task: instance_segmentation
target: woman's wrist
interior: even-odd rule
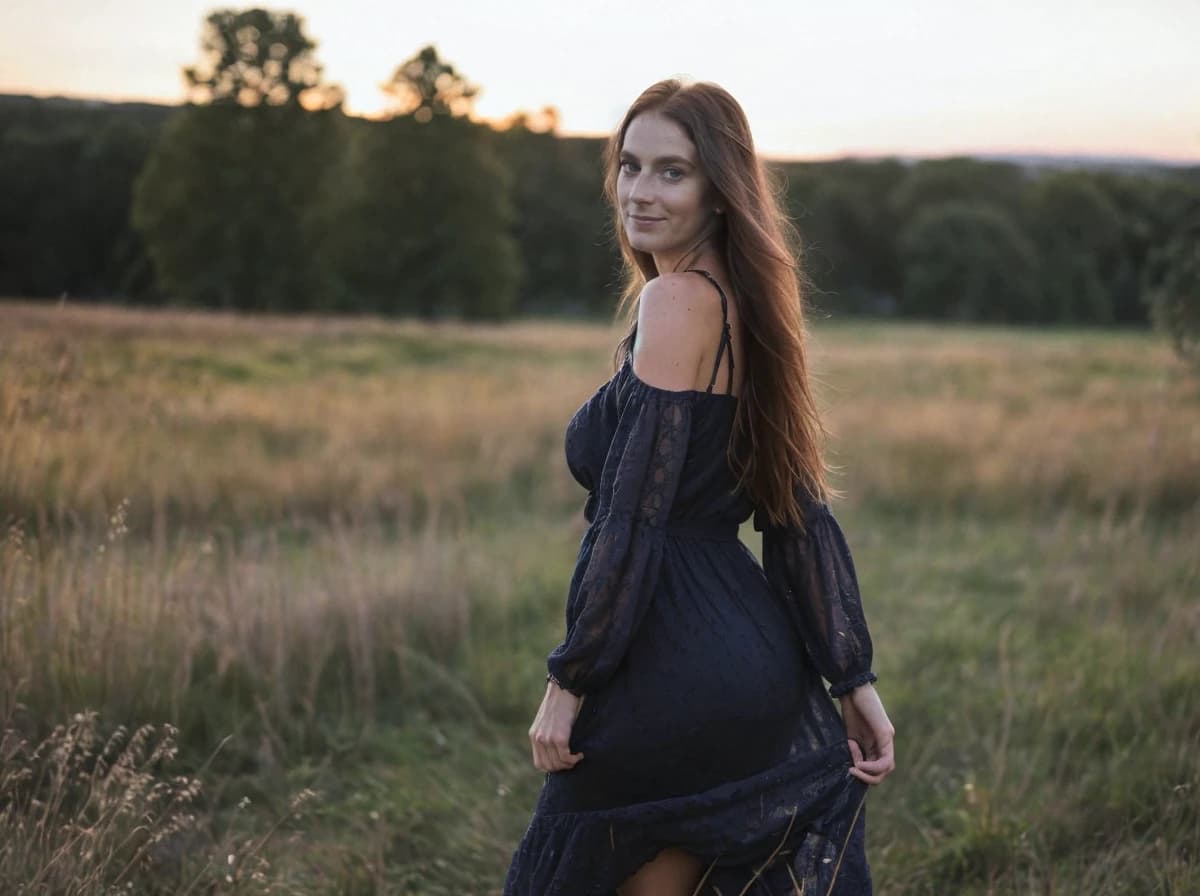
[[[848,702],[853,703],[860,699],[869,693],[873,693],[875,690],[873,682],[865,682],[841,694],[838,699],[844,703]]]
[[[565,686],[551,673],[547,673],[546,679],[547,683],[552,685],[565,692],[577,697],[581,697],[582,695],[576,693]]]
[[[877,679],[876,675],[872,672],[868,670],[855,675],[836,684],[829,689],[830,696],[841,698],[867,685],[874,683]]]

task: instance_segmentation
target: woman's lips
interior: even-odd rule
[[[661,218],[654,218],[635,216],[630,216],[635,225],[642,226],[651,226],[665,220]]]

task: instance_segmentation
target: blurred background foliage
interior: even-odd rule
[[[207,18],[198,64],[183,69],[189,101],[181,107],[0,96],[0,294],[261,310],[326,310],[489,320],[524,314],[603,315],[611,308],[619,262],[601,192],[601,138],[560,137],[554,108],[488,124],[471,118],[480,88],[428,45],[400,64],[381,88],[390,98],[388,115],[372,120],[344,114],[340,86],[326,82],[314,42],[294,13],[253,9],[216,11]],[[1200,167],[1053,165],[959,158],[771,162],[801,233],[812,301],[821,313],[1045,324],[1110,324],[1173,327],[1177,345],[1198,301],[1186,271],[1200,209]]]

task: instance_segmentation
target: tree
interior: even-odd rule
[[[581,138],[566,138],[526,127],[516,118],[511,126],[494,134],[494,144],[513,177],[512,194],[516,212],[513,233],[521,252],[523,276],[520,289],[521,311],[612,311],[612,295],[604,288],[619,266],[620,256],[607,232],[611,227],[611,214],[604,199],[599,148]]]
[[[907,176],[907,166],[893,158],[874,161],[843,159],[828,162],[810,163],[785,162],[778,165],[779,172],[787,181],[787,211],[796,221],[802,240],[804,273],[815,287],[812,301],[821,308],[882,313],[892,312],[902,284],[896,254],[898,223],[886,199]]]
[[[1115,272],[1104,274],[1112,297],[1115,322],[1149,324],[1151,304],[1145,293],[1149,260],[1154,252],[1165,247],[1180,230],[1181,225],[1200,210],[1200,179],[1188,179],[1186,170],[1141,173],[1105,172],[1093,175],[1096,184],[1116,209],[1120,224],[1120,244],[1116,251]]]
[[[311,254],[311,225],[321,179],[336,149],[337,111],[307,112],[272,107],[245,108],[220,105],[188,107],[168,124],[135,185],[133,221],[145,241],[165,293],[190,304],[231,308],[281,310],[322,307],[322,277]]]
[[[945,202],[922,210],[900,242],[904,277],[903,312],[925,318],[988,321],[1029,321],[1035,317],[1038,296],[1037,255],[1033,245],[1004,212],[984,203]]]
[[[1092,175],[1084,170],[1046,174],[1034,184],[1032,192],[1033,228],[1041,258],[1043,288],[1047,299],[1041,319],[1063,322],[1111,323],[1114,314],[1113,285],[1118,276],[1121,244],[1121,220],[1117,207],[1097,186]]]
[[[412,115],[419,123],[427,123],[436,117],[467,116],[473,111],[474,100],[480,91],[479,87],[470,83],[449,63],[440,59],[435,45],[427,45],[397,68],[388,82],[381,88],[390,99],[393,114]]]
[[[837,293],[838,302],[844,309],[857,311],[888,310],[887,296],[894,296],[900,285],[889,275],[895,269],[894,246],[894,222],[888,210],[859,178],[826,174],[815,189],[809,202],[810,213],[802,229],[809,272],[822,292],[832,290]],[[822,297],[817,304],[825,305],[830,302]]]
[[[1170,337],[1178,355],[1200,366],[1200,219],[1153,254],[1145,275],[1145,299],[1150,308],[1153,323]]]
[[[498,318],[514,311],[521,262],[513,236],[512,176],[495,149],[492,130],[465,117],[477,90],[429,45],[399,67],[383,89],[392,100],[392,116],[382,121],[355,122],[348,151],[323,197],[319,260],[331,274],[338,303],[350,307],[363,305],[393,313],[413,313],[426,317],[454,316]]]
[[[344,305],[362,304],[391,313],[411,313],[426,317],[459,316],[496,319],[513,311],[521,263],[512,234],[511,175],[493,150],[489,127],[459,118],[443,117],[423,123],[410,114],[383,121],[356,122],[348,158],[335,177],[327,181],[320,251],[322,265],[334,273]]]
[[[293,13],[252,8],[240,11],[228,9],[212,12],[206,19],[202,39],[202,63],[184,69],[190,100],[199,104],[254,106],[302,106],[309,109],[326,109],[342,105],[343,93],[339,87],[322,83],[322,67],[314,57],[316,43],[305,35],[303,19]]]
[[[135,186],[133,221],[146,243],[162,287],[169,295],[197,305],[275,310],[322,306],[324,279],[312,256],[310,228],[321,179],[333,164],[342,114],[337,104],[310,112],[300,99],[308,92],[327,99],[338,95],[320,82],[321,67],[312,56],[313,43],[304,35],[299,17],[254,9],[243,12],[223,11],[210,14],[203,49],[206,59],[205,75],[189,68],[189,79],[211,91],[211,104],[186,106],[167,124]]]
[[[67,114],[54,127],[0,126],[0,218],[0,294],[37,296],[108,297],[146,288],[137,274],[145,262],[141,245],[129,224],[130,188],[149,151],[155,135],[152,129],[125,117],[89,115],[76,122]]]
[[[985,161],[967,157],[951,157],[921,161],[910,169],[907,177],[896,186],[889,198],[894,213],[902,223],[910,223],[922,211],[938,203],[949,202],[986,203],[1005,212],[1014,223],[1021,225],[1025,219],[1026,176],[1019,167],[1011,163]]]
[[[500,122],[499,130],[503,132],[520,131],[539,134],[556,134],[559,128],[561,117],[559,110],[554,105],[546,105],[534,113],[527,110],[520,110],[508,116]]]

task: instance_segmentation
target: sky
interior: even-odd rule
[[[1007,152],[1126,155],[1200,163],[1200,0],[904,0],[692,0],[686,3],[573,0],[463,0],[455,5],[382,3],[359,0],[303,0],[280,7],[302,14],[328,80],[344,86],[349,113],[374,114],[384,106],[379,84],[425,44],[435,43],[441,57],[482,88],[475,116],[499,120],[517,111],[557,106],[562,134],[608,134],[641,90],[665,76],[714,81],[729,90],[745,108],[759,152],[773,158],[817,158],[846,155],[936,155]],[[185,96],[181,68],[198,61],[202,19],[217,5],[189,0],[4,0],[0,5],[0,92],[182,103]]]

